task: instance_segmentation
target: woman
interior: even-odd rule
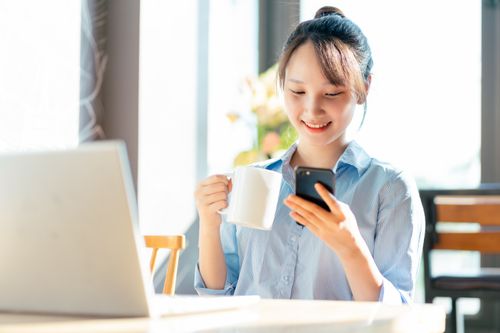
[[[291,123],[298,132],[299,139],[281,158],[265,162],[261,167],[283,173],[280,199],[272,231],[255,230],[222,222],[217,211],[227,206],[227,196],[230,191],[230,181],[223,175],[210,176],[198,185],[195,195],[200,220],[199,261],[195,278],[195,287],[200,294],[257,294],[266,298],[287,298],[380,301],[391,303],[409,303],[412,299],[423,241],[425,225],[421,203],[415,183],[402,172],[389,165],[371,157],[354,141],[349,141],[346,132],[358,104],[366,104],[371,78],[372,57],[368,42],[362,31],[337,8],[324,6],[316,14],[314,19],[298,25],[286,42],[279,62],[278,79],[284,94],[285,109]],[[331,210],[329,211],[294,195],[294,169],[297,165],[332,169],[335,174],[335,198],[318,183],[316,189]]]

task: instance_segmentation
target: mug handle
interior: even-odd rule
[[[228,202],[228,206],[225,208],[218,210],[217,213],[219,213],[221,215],[226,215],[228,214],[229,204]],[[234,172],[228,172],[220,174],[223,175],[230,179],[232,179],[234,174]]]

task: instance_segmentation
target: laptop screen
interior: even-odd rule
[[[142,261],[143,241],[138,231],[136,201],[125,146],[122,142],[97,142],[69,150],[23,153],[0,155],[0,254],[0,310],[61,313],[77,313],[107,315],[148,315],[147,294],[152,293],[146,261]]]

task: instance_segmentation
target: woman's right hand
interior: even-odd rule
[[[228,194],[232,187],[231,182],[225,175],[213,175],[200,182],[197,186],[195,192],[195,199],[200,221],[199,236],[199,265],[200,273],[207,288],[212,289],[223,290],[226,281],[227,269],[220,239],[220,233],[221,217],[218,211],[227,207]]]
[[[227,204],[228,193],[231,191],[232,185],[231,181],[224,175],[214,175],[205,179],[198,184],[195,193],[195,200],[199,215],[200,221],[206,227],[219,227],[221,223],[221,218],[218,211],[227,207],[228,203]]]

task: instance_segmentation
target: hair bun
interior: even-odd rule
[[[331,15],[337,15],[343,18],[345,18],[345,16],[343,12],[339,9],[335,7],[331,6],[324,6],[317,10],[317,11],[314,17],[316,19]]]

